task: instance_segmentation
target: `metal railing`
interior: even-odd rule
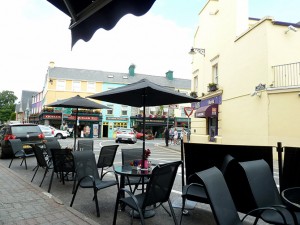
[[[300,86],[300,62],[295,63],[287,64],[272,66],[274,78],[274,82],[273,87],[285,87]]]

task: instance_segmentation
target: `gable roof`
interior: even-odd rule
[[[173,80],[170,80],[166,77],[150,75],[135,73],[134,76],[130,76],[129,73],[108,72],[104,71],[96,70],[77,69],[73,68],[53,67],[54,68],[49,67],[48,70],[49,79],[54,78],[52,79],[70,80],[87,81],[96,82],[111,83],[126,84],[133,83],[145,78],[157,84],[164,86],[173,87],[179,89],[191,89],[191,80],[189,79],[173,78]]]

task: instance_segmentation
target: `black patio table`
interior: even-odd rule
[[[128,180],[128,184],[129,182],[128,176],[129,177],[131,176],[136,177],[141,177],[142,179],[142,192],[144,192],[144,178],[146,177],[150,177],[152,173],[152,168],[148,169],[141,169],[136,167],[125,165],[123,166],[114,166],[114,169],[115,173],[120,175],[120,189],[124,188],[125,186],[125,176]],[[153,210],[147,210],[144,214],[144,218],[149,218],[154,216],[155,215],[155,211]],[[134,213],[134,217],[136,218],[140,217],[138,215],[138,213]],[[124,206],[122,205],[121,204],[121,209],[124,210]],[[124,194],[123,192],[122,197],[125,197],[125,193]]]
[[[288,207],[295,211],[300,211],[300,187],[291,187],[293,188],[288,188],[282,191],[281,195],[283,199],[283,200]]]

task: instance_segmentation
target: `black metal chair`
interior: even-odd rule
[[[123,167],[124,165],[129,166],[135,160],[142,160],[143,150],[142,148],[133,148],[131,149],[123,149],[121,150],[122,158],[122,163]],[[134,177],[129,177],[127,176],[125,180],[125,185],[128,185],[130,189],[131,192],[135,193],[135,192],[138,188],[138,186],[144,183],[145,184],[146,184],[150,181],[149,180],[148,178]],[[131,185],[134,185],[134,189],[132,189]],[[142,180],[143,178],[144,180],[144,181]]]
[[[75,184],[75,178],[74,180],[75,170],[74,159],[70,149],[60,149],[51,148],[51,152],[53,165],[53,169],[48,189],[49,194],[51,189],[54,173],[56,173],[62,183],[65,184],[65,180],[69,180],[68,176],[70,173],[72,177],[71,181],[72,179],[74,182],[73,190],[74,190]]]
[[[20,166],[22,166],[23,162],[25,163],[25,167],[27,171],[27,165],[26,158],[29,157],[34,156],[34,153],[27,154],[24,149],[22,141],[19,139],[11,139],[9,140],[11,147],[11,148],[13,152],[12,158],[10,164],[9,163],[9,168],[10,168],[12,163],[15,157],[16,158],[21,158],[22,160]]]
[[[48,156],[48,163],[51,163],[52,159],[52,156],[51,149],[61,149],[61,146],[57,138],[55,137],[46,137],[45,140],[46,140],[45,145],[46,148],[45,149]]]
[[[120,145],[108,145],[102,147],[98,158],[97,164],[97,168],[100,169],[101,169],[100,176],[101,181],[105,175],[109,172],[114,172],[113,170],[111,171],[108,170],[110,168],[113,166],[114,161],[117,150],[119,146]],[[106,170],[108,171],[104,172],[104,170]]]
[[[270,224],[274,224],[278,225],[285,224],[299,224],[300,218],[300,212],[295,212],[289,209],[284,203],[277,187],[270,167],[265,160],[261,159],[262,160],[255,160],[251,161],[239,162],[239,164],[242,168],[246,177],[254,200],[257,208],[266,207],[271,207],[275,208],[283,214],[285,219],[287,223],[285,223],[281,216],[279,216],[277,212],[273,211],[266,211],[261,214],[257,214],[253,213],[252,215],[256,217],[254,224],[257,224],[258,220],[261,219],[266,222]]]
[[[120,202],[128,206],[132,209],[132,213],[131,222],[132,222],[134,211],[138,212],[139,216],[141,220],[141,224],[145,224],[144,218],[144,214],[147,210],[155,208],[162,206],[170,216],[172,216],[175,224],[178,225],[177,221],[171,202],[169,198],[176,176],[177,172],[179,166],[182,165],[182,161],[177,161],[169,163],[157,165],[153,170],[148,184],[145,192],[135,195],[130,191],[123,188],[118,191],[115,207],[113,223],[115,225],[117,219],[118,207]],[[170,208],[171,213],[167,211],[163,204],[167,201]],[[123,192],[127,193],[130,196],[126,197],[121,197]]]
[[[78,140],[77,145],[77,151],[82,151],[89,150],[93,151],[94,147],[94,143],[93,139],[89,139],[85,140]]]
[[[72,207],[75,198],[78,190],[79,186],[82,188],[89,188],[93,189],[94,193],[93,199],[94,199],[96,206],[97,215],[99,218],[100,214],[98,200],[97,196],[97,192],[102,189],[110,187],[115,185],[118,187],[118,183],[116,180],[112,180],[106,181],[100,179],[94,153],[91,151],[75,151],[73,153],[75,165],[76,177],[77,183],[70,205]]]
[[[182,211],[180,219],[180,223],[181,225],[183,215],[188,213],[189,212],[185,211],[186,200],[190,200],[191,201],[204,203],[208,204],[209,200],[207,196],[203,185],[199,179],[199,177],[196,172],[188,178],[189,182],[188,184],[183,186],[182,189]],[[230,155],[229,154],[224,157],[223,162],[220,168],[222,173],[225,174],[227,170],[230,163],[234,161],[234,158]]]
[[[245,218],[255,212],[259,213],[270,212],[274,212],[278,214],[284,221],[284,216],[278,211],[274,208],[270,207],[254,209],[254,210],[244,215],[241,221],[238,213],[230,192],[227,185],[224,177],[221,171],[217,167],[213,167],[206,170],[196,173],[202,181],[204,185],[205,191],[207,196],[217,225],[242,225]]]
[[[35,177],[35,176],[37,172],[40,167],[44,169],[45,169],[45,171],[41,182],[39,186],[41,187],[42,184],[48,171],[53,168],[47,163],[44,153],[44,150],[38,146],[34,146],[36,147],[33,147],[34,154],[36,158],[37,164],[37,165],[34,170],[35,170],[34,174],[31,180],[31,183]]]

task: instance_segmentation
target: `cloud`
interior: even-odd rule
[[[124,16],[112,30],[108,31],[101,29],[97,31],[89,42],[78,41],[71,52],[71,34],[68,28],[70,19],[65,15],[47,2],[43,4],[34,5],[36,1],[26,0],[11,1],[6,11],[10,10],[4,18],[0,17],[1,24],[6,34],[0,37],[1,55],[2,60],[1,64],[3,76],[9,78],[0,84],[0,91],[12,90],[19,98],[22,90],[42,91],[46,72],[50,61],[54,61],[56,66],[74,68],[91,69],[115,72],[127,72],[130,64],[135,63],[137,73],[164,76],[168,70],[174,70],[174,77],[190,79],[191,69],[191,59],[188,52],[192,44],[193,30],[179,26],[175,23],[160,16],[154,15],[149,12],[145,16],[137,17],[130,15]],[[40,7],[43,12],[39,12],[35,15],[31,14]],[[17,8],[17,13],[11,13],[12,8]],[[22,10],[19,4],[24,3]]]

